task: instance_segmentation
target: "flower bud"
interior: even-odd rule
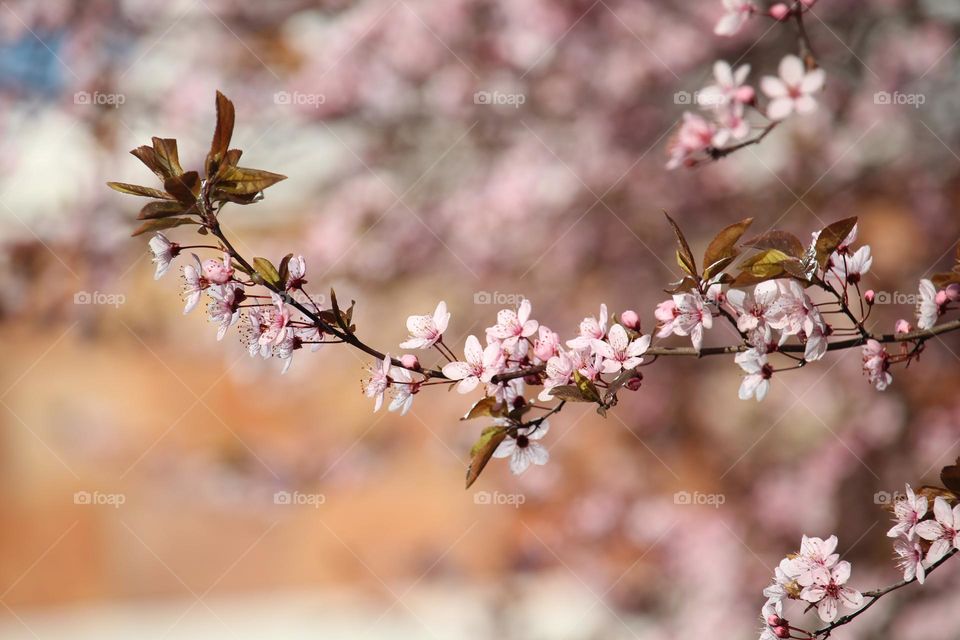
[[[625,387],[631,391],[637,391],[641,387],[642,381],[642,375],[638,372],[636,376],[629,379],[626,384]]]
[[[777,20],[783,20],[787,18],[790,14],[790,9],[786,4],[782,3],[777,3],[769,8],[769,15],[773,18]]]
[[[416,355],[412,354],[403,354],[400,359],[402,365],[406,368],[412,370],[420,370],[420,364],[418,359]]]
[[[778,626],[773,629],[774,634],[779,638],[790,638],[790,632],[788,628],[784,626]]]
[[[949,301],[955,302],[960,301],[960,284],[953,283],[946,287],[945,292],[946,296]]]
[[[234,272],[233,268],[216,259],[208,259],[203,262],[202,267],[204,277],[210,282],[216,284],[225,284],[231,280]]]
[[[766,620],[769,626],[776,627],[784,625],[784,620],[775,614],[770,614]]]
[[[801,4],[806,7],[809,8],[813,6],[816,2],[818,0],[800,0]]]
[[[864,293],[864,298],[868,305],[874,304],[876,294],[874,290],[870,289]]]
[[[752,104],[755,99],[755,91],[753,87],[748,85],[737,87],[734,97],[737,102],[744,104]]]
[[[622,312],[620,318],[621,322],[625,327],[639,331],[640,325],[640,319],[636,311],[632,310],[627,310]]]
[[[912,327],[908,321],[904,319],[899,319],[895,325],[895,333],[903,333],[903,334],[912,332]]]
[[[942,307],[947,303],[948,299],[947,294],[945,290],[941,290],[937,292],[935,297],[935,301],[937,305]]]

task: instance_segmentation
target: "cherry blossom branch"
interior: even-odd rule
[[[909,579],[905,579],[886,587],[861,593],[863,596],[869,598],[868,602],[861,608],[849,614],[842,616],[833,622],[812,632],[809,637],[814,638],[818,637],[829,638],[833,630],[839,627],[850,623],[871,607],[884,596],[890,593],[917,581],[916,577]],[[927,576],[950,559],[958,552],[955,548],[938,561],[932,564],[925,570]]]

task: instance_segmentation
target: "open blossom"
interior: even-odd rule
[[[704,300],[698,291],[694,290],[688,293],[674,295],[672,299],[659,304],[654,316],[663,324],[656,336],[662,338],[674,334],[682,336],[690,336],[694,348],[699,351],[702,345],[703,329],[711,329],[713,318],[711,312],[705,308]]]
[[[513,349],[521,338],[528,338],[537,332],[539,324],[536,320],[530,319],[531,307],[529,300],[524,299],[516,312],[510,309],[505,309],[498,312],[497,317],[497,324],[487,329],[486,332],[488,339],[494,339],[502,342],[505,349]]]
[[[821,620],[828,623],[832,622],[837,618],[839,605],[842,604],[848,608],[853,609],[859,608],[863,602],[863,594],[845,585],[850,576],[852,566],[846,561],[839,561],[827,574],[819,574],[812,584],[803,589],[800,596],[805,601],[817,604],[817,610]]]
[[[447,310],[445,301],[440,301],[432,315],[410,315],[407,320],[407,328],[410,334],[409,338],[398,346],[404,349],[425,349],[430,347],[440,340],[448,325],[451,314]]]
[[[781,291],[776,281],[771,280],[757,284],[752,291],[744,291],[737,289],[730,289],[725,296],[727,300],[737,313],[737,326],[738,330],[748,335],[750,340],[750,344],[762,349],[771,339],[770,320],[776,320],[782,317]]]
[[[186,301],[184,311],[185,315],[194,309],[198,303],[203,290],[208,284],[202,273],[202,267],[199,258],[196,254],[191,254],[194,260],[195,264],[188,263],[182,267],[184,282],[184,294]]]
[[[608,312],[606,304],[601,304],[599,317],[587,317],[582,320],[579,326],[579,335],[566,343],[569,348],[579,350],[592,348],[593,340],[604,338],[606,334],[608,318]]]
[[[222,340],[230,326],[239,318],[239,304],[242,298],[242,290],[236,285],[213,285],[207,290],[212,300],[208,309],[211,322],[219,323],[217,337],[218,341]]]
[[[785,599],[799,597],[801,588],[796,579],[795,572],[797,568],[794,560],[789,558],[784,558],[775,569],[774,580],[770,585],[763,590],[763,595],[768,598],[767,605],[774,605],[782,608],[781,602]]]
[[[616,373],[622,370],[632,369],[643,362],[642,354],[650,347],[651,335],[645,335],[631,341],[626,331],[622,325],[616,324],[610,330],[606,341],[595,339],[593,343],[594,352],[603,358],[602,372],[607,374]]]
[[[753,348],[736,355],[734,360],[747,374],[742,380],[738,395],[740,399],[745,400],[755,397],[758,402],[763,400],[769,389],[769,381],[773,374],[773,368],[767,361],[767,355]]]
[[[704,107],[724,107],[736,103],[742,103],[742,98],[750,95],[749,87],[745,87],[744,83],[750,71],[750,65],[742,65],[734,69],[725,61],[717,60],[713,67],[715,83],[700,90],[697,95],[698,104]]]
[[[516,436],[509,436],[504,439],[493,453],[494,458],[510,458],[509,468],[513,474],[518,475],[528,469],[531,464],[540,465],[546,464],[549,459],[549,451],[537,441],[543,438],[549,429],[549,421],[544,421],[537,426],[530,426],[517,429]]]
[[[571,379],[575,370],[577,370],[577,365],[570,352],[561,350],[557,355],[553,356],[547,361],[545,369],[546,377],[543,384],[544,386],[538,397],[542,401],[550,401],[554,397],[549,393],[554,387],[567,384]]]
[[[711,147],[723,146],[728,137],[727,132],[720,130],[716,125],[693,113],[685,112],[683,116],[683,122],[668,147],[668,151],[670,158],[666,166],[669,169],[674,169],[685,163],[693,156]]]
[[[875,386],[877,390],[885,390],[893,380],[893,376],[888,371],[890,364],[889,360],[890,356],[883,345],[874,339],[870,339],[863,347],[863,372],[867,377],[869,382]]]
[[[928,503],[926,497],[916,494],[908,483],[906,489],[906,495],[896,500],[894,504],[894,513],[897,523],[887,532],[887,536],[893,538],[903,536],[912,539],[919,522],[928,511]]]
[[[392,398],[387,411],[394,412],[398,412],[402,415],[406,415],[412,405],[417,386],[413,381],[413,376],[409,370],[401,367],[390,367],[389,374],[392,379],[392,384],[389,386],[392,393]]]
[[[859,282],[863,274],[868,272],[872,264],[872,260],[871,251],[869,246],[859,247],[855,253],[835,256],[831,259],[831,268],[829,274],[839,282],[841,287],[847,284],[855,284]]]
[[[937,496],[934,501],[934,510],[935,520],[926,520],[917,525],[915,531],[918,536],[932,543],[927,553],[926,561],[931,564],[936,563],[954,549],[960,550],[960,503],[952,508],[945,498]]]
[[[285,336],[285,332],[290,320],[290,313],[281,297],[275,293],[271,293],[272,300],[275,307],[262,315],[265,321],[258,339],[259,343],[264,346],[270,345],[277,346],[282,342]]]
[[[810,95],[822,89],[825,79],[825,73],[822,69],[806,70],[800,58],[794,55],[787,55],[781,61],[778,69],[779,77],[767,76],[761,79],[761,88],[771,100],[767,108],[767,116],[772,120],[783,120],[792,113],[803,114],[813,111],[816,107],[816,100]]]
[[[918,318],[917,327],[922,330],[927,330],[932,328],[943,311],[937,300],[937,290],[933,283],[928,279],[920,280],[919,293],[920,298],[917,309]]]
[[[152,261],[156,264],[155,279],[156,280],[163,276],[168,270],[174,257],[178,255],[180,248],[178,244],[172,242],[162,233],[158,232],[150,239],[149,244],[150,251],[153,255]]]
[[[388,353],[378,366],[370,369],[370,376],[365,382],[363,386],[364,394],[369,398],[375,398],[375,403],[374,412],[378,412],[382,406],[385,392],[390,385],[391,358]]]
[[[286,374],[292,363],[293,355],[294,351],[302,347],[302,342],[293,329],[288,327],[283,334],[283,338],[272,350],[272,356],[282,359],[283,363],[281,371],[281,375]]]
[[[443,374],[449,379],[458,380],[457,389],[459,393],[469,393],[481,383],[489,383],[493,377],[503,369],[504,360],[500,345],[493,341],[484,348],[476,337],[472,335],[466,339],[464,349],[465,361],[448,363],[442,369]]]
[[[205,260],[202,265],[203,273],[204,276],[210,283],[222,285],[227,283],[232,279],[234,272],[230,262],[231,259],[229,253],[224,252],[222,260],[210,259]]]
[[[894,543],[894,550],[898,558],[898,566],[903,572],[904,580],[910,581],[916,578],[917,582],[922,585],[925,580],[926,568],[924,564],[924,556],[922,548],[916,540],[909,539],[906,537],[898,537]]]
[[[803,535],[800,550],[796,558],[791,560],[791,571],[795,576],[799,585],[806,586],[814,584],[818,579],[822,581],[829,578],[830,570],[839,562],[839,556],[836,552],[838,538],[834,535],[829,536],[826,540],[816,537],[810,537]]]
[[[723,0],[723,5],[726,12],[721,18],[715,26],[714,31],[715,35],[730,36],[738,32],[745,22],[756,10],[755,5],[747,0]]]

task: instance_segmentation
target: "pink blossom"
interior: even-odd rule
[[[768,364],[766,354],[759,352],[756,347],[735,355],[735,361],[747,374],[742,380],[738,395],[740,399],[745,400],[755,397],[758,402],[763,400],[769,389],[769,381],[773,374],[773,368]]]
[[[666,166],[669,169],[674,169],[689,161],[694,155],[711,147],[720,146],[725,142],[728,136],[714,125],[698,115],[686,111],[683,115],[683,122],[668,147],[669,160]]]
[[[202,267],[204,276],[209,282],[222,285],[228,283],[233,277],[234,271],[230,263],[231,258],[229,254],[224,252],[222,260],[210,259],[204,261]]]
[[[560,339],[558,334],[542,324],[539,328],[539,335],[534,344],[534,354],[537,359],[542,362],[546,362],[558,353]]]
[[[904,319],[898,319],[895,324],[895,333],[902,334],[910,333],[912,331],[912,327],[908,321]]]
[[[262,346],[272,345],[275,346],[279,345],[285,337],[285,331],[290,320],[290,313],[281,297],[275,293],[271,292],[272,301],[275,307],[264,313],[262,317],[265,322],[258,340]]]
[[[398,367],[391,367],[389,371],[389,375],[391,379],[391,383],[389,388],[392,393],[391,403],[388,406],[388,412],[398,412],[402,415],[406,415],[412,405],[416,389],[416,385],[413,382],[413,376],[409,370]]]
[[[538,397],[542,401],[550,401],[554,397],[549,393],[554,387],[567,384],[571,379],[575,370],[577,370],[577,366],[574,360],[568,352],[561,350],[557,355],[553,356],[548,360],[545,368],[546,378],[544,381],[544,387]]]
[[[736,289],[731,289],[726,293],[727,300],[737,313],[737,329],[751,336],[751,344],[758,347],[763,347],[770,339],[770,330],[767,322],[772,318],[780,318],[782,314],[777,304],[781,296],[781,291],[776,281],[768,281],[756,284],[752,291],[747,292]]]
[[[817,610],[821,620],[828,623],[832,622],[837,618],[839,605],[841,603],[849,609],[856,609],[863,605],[863,597],[860,592],[844,585],[850,577],[851,565],[846,561],[840,561],[825,575],[820,573],[814,582],[802,590],[800,598],[808,602],[817,603]]]
[[[467,393],[473,390],[480,382],[487,383],[503,368],[504,360],[500,345],[493,341],[484,348],[476,337],[472,335],[466,339],[464,350],[465,361],[448,363],[442,369],[443,375],[452,380],[458,380],[457,389],[459,393]]]
[[[839,256],[834,256],[831,261],[831,266],[829,274],[839,283],[841,288],[848,284],[855,284],[859,282],[863,274],[868,272],[872,264],[872,260],[871,251],[869,246],[862,246],[858,250],[852,254],[843,254]]]
[[[747,19],[756,11],[755,5],[747,0],[723,0],[723,5],[726,12],[717,23],[714,29],[715,35],[730,36],[738,32]]]
[[[867,377],[869,382],[875,386],[877,390],[885,390],[893,380],[893,376],[888,371],[890,365],[889,360],[889,355],[884,346],[874,339],[870,339],[863,347],[863,372]]]
[[[594,340],[599,339],[603,339],[606,334],[608,318],[607,306],[601,303],[599,317],[587,317],[582,320],[579,326],[579,336],[566,342],[567,346],[572,349],[582,350],[591,348]]]
[[[894,541],[894,550],[898,558],[898,566],[903,572],[904,580],[909,581],[915,579],[922,585],[925,580],[925,571],[923,550],[919,543],[906,537],[901,536]]]
[[[228,285],[213,285],[209,287],[208,292],[212,300],[208,308],[209,317],[211,321],[219,324],[217,336],[218,341],[222,340],[230,326],[239,318],[238,306],[241,300],[242,292],[238,285]]]
[[[654,314],[663,324],[656,335],[661,338],[674,334],[682,336],[690,336],[693,346],[698,352],[701,348],[704,328],[708,329],[712,327],[712,314],[705,306],[704,301],[698,290],[694,290],[689,293],[675,294],[672,299],[660,304]]]
[[[887,536],[894,538],[900,536],[912,539],[919,521],[923,518],[928,509],[928,502],[925,496],[916,494],[908,483],[906,489],[906,495],[896,500],[894,504],[894,513],[897,523],[887,532]]]
[[[816,102],[811,95],[821,89],[825,80],[825,72],[821,69],[806,71],[803,63],[800,58],[794,55],[787,55],[781,60],[778,71],[779,77],[767,76],[761,79],[761,88],[771,100],[767,108],[767,116],[772,120],[783,120],[792,113],[804,114],[813,111],[816,107]]]
[[[626,310],[621,313],[620,317],[621,323],[626,327],[638,331],[640,330],[640,318],[637,312],[633,310]]]
[[[549,429],[549,421],[544,421],[537,426],[518,428],[515,436],[511,435],[504,439],[493,453],[494,458],[510,458],[510,469],[513,474],[518,475],[528,469],[531,464],[540,465],[546,464],[549,459],[549,453],[547,449],[537,442],[545,436]]]
[[[447,310],[445,302],[440,301],[432,315],[412,315],[408,317],[406,325],[410,335],[408,339],[398,345],[404,349],[428,349],[440,340],[448,325],[451,314]]]
[[[816,537],[807,537],[805,534],[802,538],[800,550],[798,556],[792,560],[792,572],[795,573],[797,582],[802,586],[810,586],[819,580],[823,581],[829,579],[830,569],[838,563],[840,555],[836,553],[838,538],[834,535],[829,536],[826,540]]]
[[[634,368],[643,362],[642,354],[650,347],[651,335],[642,336],[631,341],[626,331],[622,325],[617,324],[610,328],[606,341],[595,339],[592,346],[596,354],[603,357],[602,372],[608,374]]]
[[[725,107],[738,100],[738,95],[750,71],[750,65],[742,65],[734,69],[725,61],[719,60],[714,63],[713,67],[715,83],[700,90],[697,95],[697,103],[704,107]]]
[[[521,338],[527,338],[537,332],[539,324],[536,320],[530,319],[531,307],[529,300],[524,299],[519,306],[518,312],[508,309],[500,310],[497,315],[497,324],[487,329],[486,332],[488,339],[494,339],[502,342],[504,347],[512,350]]]
[[[946,499],[941,496],[937,496],[934,501],[934,510],[935,520],[928,520],[921,522],[916,526],[915,531],[918,536],[932,543],[927,553],[926,559],[927,563],[932,564],[937,562],[953,549],[960,549],[960,503],[952,508]]]
[[[179,254],[180,248],[177,243],[170,242],[163,233],[158,232],[149,242],[149,248],[153,255],[152,261],[156,264],[155,279],[156,280],[163,276],[168,270],[172,262],[173,258]]]
[[[196,254],[191,254],[196,264],[187,264],[182,267],[184,282],[184,293],[186,300],[184,314],[188,313],[194,309],[198,303],[202,292],[208,285],[208,283],[202,274],[202,269],[199,258]]]
[[[932,328],[943,311],[941,306],[937,301],[937,290],[931,280],[927,279],[920,280],[919,293],[920,299],[917,308],[918,319],[917,323],[917,327],[922,330],[928,330]]]
[[[370,376],[365,383],[363,387],[365,395],[369,398],[375,398],[375,403],[374,412],[378,412],[382,406],[385,393],[390,384],[391,357],[388,353],[379,365],[370,369]]]
[[[291,258],[288,263],[288,272],[285,286],[287,290],[303,288],[301,287],[308,282],[305,279],[306,266],[304,257],[300,255]]]

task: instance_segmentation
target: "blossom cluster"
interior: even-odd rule
[[[751,70],[749,63],[735,67],[722,59],[713,64],[714,83],[696,92],[696,102],[707,117],[691,112],[685,112],[679,129],[669,145],[667,168],[692,167],[704,160],[724,155],[737,146],[757,141],[778,123],[795,114],[808,114],[817,108],[815,96],[823,87],[826,77],[823,69],[816,68],[812,58],[803,59],[790,53],[780,60],[776,76],[768,75],[761,78],[759,86],[766,103],[759,102],[756,89],[746,82]],[[728,36],[737,33],[750,16],[761,14],[778,21],[785,21],[795,16],[799,19],[814,4],[814,0],[803,0],[790,7],[782,3],[774,4],[762,12],[753,3],[746,0],[722,0],[726,11],[715,28],[715,33]],[[748,141],[751,132],[761,128],[765,132]],[[750,112],[754,112],[760,121],[751,123]]]
[[[932,496],[933,509],[930,515],[930,500],[925,492],[916,493],[908,483],[903,494],[894,502],[893,509],[896,523],[887,533],[888,537],[894,538],[894,550],[906,581],[915,579],[919,584],[924,584],[926,570],[954,550],[960,549],[960,503],[953,507],[944,495]]]

